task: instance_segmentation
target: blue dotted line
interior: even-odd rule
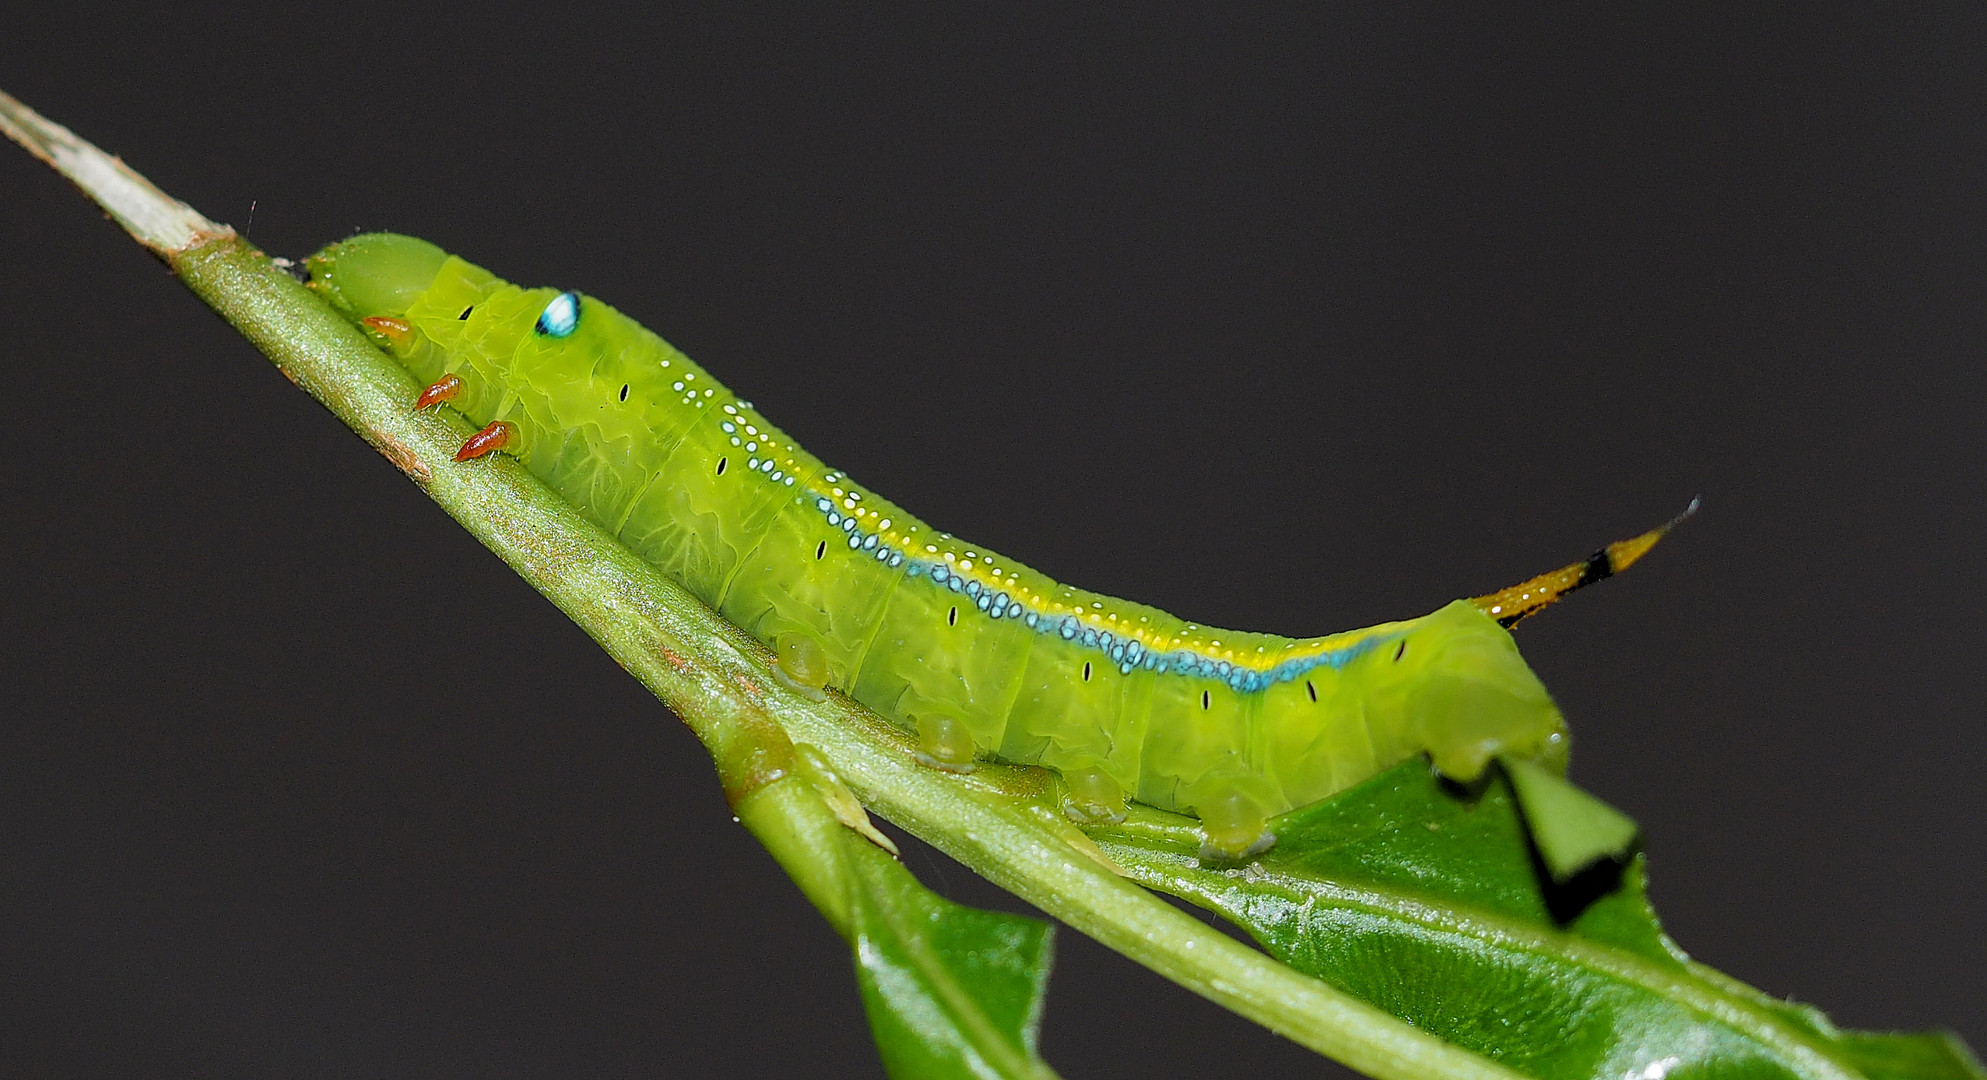
[[[1135,638],[1084,625],[1078,615],[1054,616],[1031,611],[1019,601],[935,560],[910,559],[906,577],[927,576],[935,585],[967,597],[979,611],[993,619],[1020,618],[1028,628],[1103,652],[1125,675],[1140,667],[1161,674],[1169,673],[1221,680],[1238,693],[1260,691],[1275,683],[1291,681],[1319,667],[1338,669],[1398,634],[1378,635],[1312,656],[1283,661],[1266,670],[1257,670],[1185,650],[1157,654]],[[854,516],[841,514],[832,498],[816,494],[816,506],[830,525],[844,530],[850,550],[870,550],[878,561],[894,568],[907,562],[905,555],[882,542],[878,535],[861,531]]]
[[[854,515],[846,516],[836,509],[832,500],[824,496],[817,496],[816,507],[824,513],[829,524],[842,529],[847,535],[847,545],[852,550],[865,550],[871,552],[876,560],[892,567],[901,566],[905,561],[905,555],[880,542],[879,535],[861,531]]]

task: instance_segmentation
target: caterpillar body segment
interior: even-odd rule
[[[1066,778],[1070,816],[1096,822],[1122,817],[1128,798],[1202,818],[1209,857],[1236,858],[1269,842],[1268,819],[1345,789],[1424,752],[1445,776],[1471,781],[1499,756],[1563,774],[1567,739],[1559,711],[1484,603],[1458,600],[1424,617],[1303,640],[1203,627],[1149,607],[1062,585],[1020,563],[935,530],[812,456],[682,353],[606,304],[578,293],[520,288],[414,237],[369,233],[331,246],[309,259],[312,287],[386,346],[429,391],[420,405],[447,401],[532,471],[621,541],[773,650],[781,677],[804,689],[837,688],[918,734],[922,761],[964,772],[981,756],[1054,767]]]

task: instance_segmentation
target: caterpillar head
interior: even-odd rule
[[[1541,682],[1525,663],[1509,633],[1468,601],[1459,600],[1420,620],[1393,647],[1381,649],[1376,657],[1380,686],[1371,700],[1376,710],[1394,712],[1403,731],[1428,750],[1438,771],[1462,782],[1476,779],[1494,756],[1509,755],[1537,761],[1556,772],[1564,772],[1569,744],[1562,716]]]
[[[330,245],[306,259],[310,288],[326,298],[329,303],[355,321],[369,317],[402,315],[430,286],[449,257],[440,247],[414,237],[389,233],[367,233]]]

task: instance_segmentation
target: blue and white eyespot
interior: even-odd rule
[[[577,330],[580,314],[580,298],[575,292],[562,292],[549,302],[536,321],[533,329],[539,335],[557,339],[568,337]]]

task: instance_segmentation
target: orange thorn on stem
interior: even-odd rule
[[[413,330],[410,324],[402,319],[385,316],[370,316],[360,320],[362,324],[386,338],[396,346],[406,345],[411,339]]]
[[[460,392],[463,384],[459,376],[449,373],[424,389],[417,399],[414,406],[416,411],[424,410],[436,404],[454,400]]]
[[[461,462],[481,457],[508,447],[513,442],[514,430],[511,424],[501,421],[495,421],[467,440],[454,456],[454,461]]]

